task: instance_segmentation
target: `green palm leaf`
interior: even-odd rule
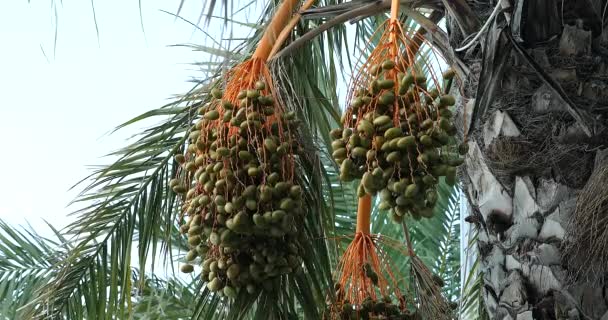
[[[65,240],[56,230],[52,229],[57,239],[49,239],[41,237],[31,228],[19,230],[0,220],[0,315],[10,319],[23,319],[31,308],[22,308],[37,295],[37,291],[55,274],[51,266],[66,257],[66,251],[71,248],[64,246]]]

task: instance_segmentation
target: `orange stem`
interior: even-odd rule
[[[263,36],[257,47],[255,52],[252,58],[259,59],[263,61],[267,60],[273,47],[277,37],[287,24],[289,19],[292,15],[293,10],[299,0],[285,0],[277,10],[265,31]]]
[[[398,0],[392,0],[391,5],[391,20],[394,21],[398,20],[399,9],[400,1]]]
[[[271,59],[279,50],[289,35],[301,18],[301,14],[299,12],[306,10],[312,6],[317,0],[307,0],[301,7],[298,13],[294,15],[287,25],[281,32],[277,38],[271,51],[269,55],[268,59]]]
[[[367,194],[359,199],[358,204],[357,220],[356,233],[361,232],[365,234],[370,234],[371,214],[371,196]]]

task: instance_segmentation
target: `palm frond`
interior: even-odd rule
[[[168,190],[168,180],[175,175],[176,168],[171,155],[183,146],[185,134],[190,127],[197,105],[189,102],[206,90],[204,85],[216,79],[212,77],[205,83],[199,84],[188,94],[167,105],[143,114],[121,125],[116,129],[159,116],[166,119],[159,124],[143,131],[132,144],[111,154],[119,159],[112,164],[98,169],[89,177],[92,181],[82,192],[76,202],[84,204],[84,208],[74,212],[75,221],[63,230],[76,244],[64,261],[59,261],[54,268],[59,269],[40,291],[40,295],[31,304],[40,304],[46,306],[35,310],[38,316],[55,316],[66,313],[69,319],[84,314],[104,315],[123,317],[131,312],[130,297],[132,288],[138,289],[138,284],[131,283],[132,256],[139,257],[139,267],[144,274],[147,264],[155,265],[159,253],[165,264],[172,259],[172,248],[179,239],[173,236],[179,219],[177,208],[178,202],[174,194]]]
[[[52,265],[62,260],[65,256],[66,248],[62,246],[64,239],[53,229],[57,239],[49,239],[41,237],[31,228],[17,229],[0,220],[0,315],[9,319],[22,319],[28,311],[24,306],[35,297],[37,290],[45,284],[53,275]]]
[[[133,282],[144,282],[143,288],[138,296],[134,298],[133,307],[133,319],[139,320],[182,319],[189,318],[193,312],[193,308],[196,302],[195,285],[189,284],[178,278],[171,278],[166,280],[153,275],[146,277],[133,269]]]
[[[172,115],[168,121],[144,131],[138,141],[113,154],[120,157],[114,164],[96,171],[92,183],[86,187],[77,201],[91,204],[75,212],[76,221],[66,227],[66,235],[71,235],[77,244],[66,260],[58,265],[60,270],[50,283],[44,287],[37,302],[43,302],[49,306],[44,312],[54,316],[69,308],[73,312],[80,312],[80,297],[77,292],[85,295],[85,308],[89,307],[89,303],[104,306],[98,309],[113,315],[124,315],[128,313],[131,282],[131,255],[136,254],[139,258],[139,264],[144,270],[149,256],[154,261],[158,251],[165,256],[170,253],[170,233],[176,220],[176,197],[168,191],[167,181],[174,174],[171,153],[179,148],[184,140],[181,136],[188,128],[189,121],[192,117],[190,108],[181,108],[169,105],[155,112],[151,112],[139,118],[144,119],[160,113]],[[133,242],[137,243],[137,252],[132,252]],[[106,287],[112,288],[106,298]]]
[[[477,254],[471,266],[466,266],[468,270],[461,289],[461,299],[459,308],[461,319],[467,319],[471,318],[482,319],[490,319],[484,304],[483,291],[483,286],[484,284],[482,274],[480,271],[480,258]],[[467,242],[467,246],[465,249],[465,253],[475,249],[477,242],[477,231],[476,229],[471,238]]]
[[[439,201],[439,205],[436,209],[437,214],[444,213],[445,217],[441,219],[443,228],[441,234],[442,238],[439,243],[440,255],[434,258],[434,270],[438,276],[442,278],[445,284],[443,288],[443,292],[446,297],[451,300],[455,300],[459,297],[461,284],[460,277],[460,254],[461,250],[460,245],[460,187],[454,187],[451,194],[447,195],[445,199],[447,203]],[[443,191],[440,187],[440,193]]]

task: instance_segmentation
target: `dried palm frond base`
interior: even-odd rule
[[[532,174],[539,176],[545,175],[550,170],[554,170],[557,174],[561,175],[565,183],[570,186],[574,187],[583,183],[588,176],[589,172],[587,164],[589,158],[584,156],[584,150],[585,146],[570,144],[560,144],[556,142],[550,137],[542,141],[538,141],[520,137],[498,137],[486,148],[486,154],[491,168],[494,174],[504,182],[508,183],[512,183],[513,176],[518,175]]]
[[[386,237],[358,232],[340,261],[338,268],[338,275],[335,290],[334,301],[330,301],[329,312],[324,315],[324,319],[385,319],[389,320],[408,319],[447,319],[451,319],[451,311],[447,302],[442,296],[437,280],[420,259],[415,256],[411,257],[412,281],[411,285],[412,291],[402,292],[397,284],[402,277],[397,276],[391,264],[387,249],[395,250],[398,254],[413,255],[399,242]]]
[[[572,279],[586,278],[595,281],[598,275],[601,279],[608,269],[608,228],[608,188],[608,162],[604,162],[597,166],[587,183],[579,195],[575,211],[570,219],[567,237],[564,247],[564,258],[567,264]]]

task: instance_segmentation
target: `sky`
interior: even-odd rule
[[[209,42],[205,35],[188,24],[160,10],[176,13],[180,0],[141,0],[145,34],[141,29],[138,0],[106,0],[94,2],[99,38],[96,32],[91,1],[63,1],[63,5],[53,8],[51,0],[13,0],[0,3],[0,96],[0,145],[2,152],[0,159],[0,219],[13,225],[30,223],[39,233],[50,234],[42,218],[59,228],[64,226],[71,220],[66,215],[74,209],[66,207],[77,194],[78,189],[70,191],[71,186],[91,172],[87,166],[110,163],[104,155],[126,145],[125,140],[143,127],[136,125],[109,135],[114,127],[144,112],[169,102],[172,95],[186,92],[194,85],[186,81],[201,73],[190,63],[204,59],[203,54],[186,48],[168,46],[176,44],[191,43],[203,44]],[[186,1],[183,10],[186,19],[196,21],[201,10],[199,1]],[[217,33],[220,24],[216,19],[206,30],[210,33]],[[55,26],[58,26],[56,47],[54,46]]]

